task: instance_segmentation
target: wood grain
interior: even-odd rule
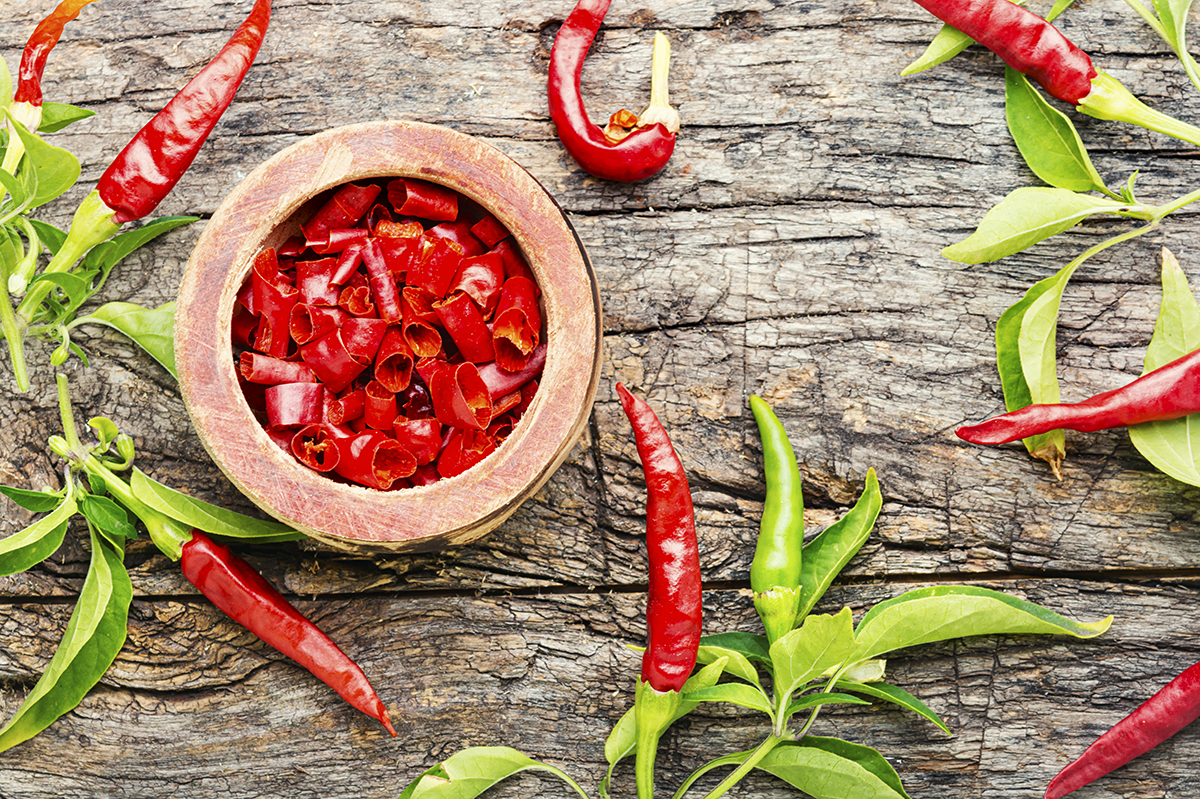
[[[868,467],[877,469],[885,502],[875,533],[821,607],[864,609],[913,586],[952,581],[1011,590],[1082,621],[1115,614],[1113,629],[1092,642],[1034,637],[971,639],[905,651],[889,663],[889,677],[944,717],[954,736],[887,706],[824,711],[815,730],[877,747],[892,760],[913,797],[1027,799],[1095,736],[1197,658],[1200,492],[1155,472],[1120,431],[1070,435],[1062,483],[1018,447],[972,448],[955,439],[952,428],[1002,408],[992,337],[997,317],[1030,286],[1126,223],[1095,221],[1001,262],[966,268],[939,256],[1008,191],[1034,182],[1004,128],[1002,66],[977,47],[926,74],[898,77],[939,26],[904,0],[804,2],[749,0],[615,4],[584,70],[584,92],[594,119],[646,101],[652,32],[662,30],[673,40],[672,91],[685,123],[674,158],[660,177],[635,186],[597,182],[576,168],[554,138],[543,95],[549,47],[570,3],[533,0],[524,4],[275,0],[271,32],[237,99],[188,174],[158,211],[202,216],[126,260],[107,282],[101,298],[155,305],[173,299],[189,254],[219,204],[255,166],[301,138],[329,127],[388,118],[437,123],[481,138],[522,164],[564,208],[597,269],[606,331],[598,398],[582,440],[546,485],[499,528],[472,546],[416,555],[347,555],[313,543],[243,548],[243,553],[364,665],[402,728],[394,741],[318,682],[221,617],[146,540],[132,543],[127,558],[136,590],[128,644],[100,686],[42,735],[0,757],[0,797],[393,797],[420,772],[464,745],[506,743],[567,769],[591,791],[603,772],[603,736],[629,704],[644,607],[643,486],[631,434],[611,391],[617,379],[649,398],[673,437],[692,481],[705,575],[708,630],[755,628],[745,589],[763,495],[759,447],[746,396],[759,392],[784,420],[803,469],[811,531],[830,523],[855,500]],[[101,0],[69,26],[46,71],[46,96],[99,112],[53,138],[82,158],[83,181],[46,214],[61,225],[119,148],[223,43],[247,6],[233,0]],[[1079,399],[1137,375],[1159,306],[1159,249],[1169,245],[1190,275],[1200,274],[1200,219],[1185,211],[1142,239],[1102,254],[1079,271],[1064,296],[1057,349],[1065,399]],[[107,415],[136,438],[139,466],[156,479],[216,503],[255,512],[207,457],[170,376],[120,336],[101,327],[80,329],[90,366],[68,365],[78,418]],[[62,551],[28,573],[0,578],[0,716],[8,717],[50,659],[87,567],[86,538],[74,529]],[[1067,14],[1064,30],[1150,105],[1189,120],[1200,118],[1200,101],[1163,43],[1119,0],[1092,0]],[[1142,130],[1071,115],[1111,186],[1135,172],[1145,201],[1161,203],[1195,189],[1195,149]],[[0,392],[0,481],[25,486],[57,485],[62,476],[44,441],[58,430],[48,346],[33,345],[30,393]],[[672,788],[708,757],[750,746],[765,732],[759,719],[721,707],[695,713],[663,742],[660,782]],[[1198,731],[1192,728],[1083,796],[1198,797]],[[10,66],[51,1],[1,0],[0,54]],[[572,795],[548,778],[524,777],[497,796]],[[779,781],[749,778],[739,797],[796,796]],[[0,535],[18,530],[31,516],[5,501]],[[618,772],[618,796],[634,794],[628,769]]]

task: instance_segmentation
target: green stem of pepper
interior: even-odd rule
[[[779,744],[795,740],[795,736],[785,732],[784,736],[773,734],[760,744],[745,760],[705,797],[705,799],[717,799],[725,794],[748,774]]]
[[[674,720],[682,701],[682,692],[672,690],[659,691],[652,687],[649,682],[639,679],[636,690],[634,708],[636,728],[635,773],[638,799],[654,799],[654,766],[659,740],[664,732]]]
[[[1079,111],[1100,119],[1127,122],[1196,145],[1200,146],[1200,129],[1150,108],[1139,100],[1115,79],[1101,71],[1091,80],[1092,90],[1077,105]]]
[[[13,309],[7,297],[0,299],[0,329],[7,344],[14,377],[18,391],[23,393],[29,390],[30,384],[24,350],[24,336],[21,325],[17,322]]]

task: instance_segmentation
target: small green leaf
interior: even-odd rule
[[[943,250],[942,255],[948,259],[967,264],[977,264],[997,260],[1024,250],[1043,240],[1063,232],[1089,217],[1101,213],[1115,213],[1128,210],[1128,206],[1118,201],[1081,194],[1064,189],[1041,187],[1022,187],[1013,191],[986,213],[975,232],[966,239]]]
[[[534,760],[509,747],[469,747],[453,755],[442,763],[440,767],[425,773],[400,796],[410,799],[472,799],[505,779],[525,771],[535,770],[551,774],[563,780],[586,799],[586,794],[569,776],[559,769]]]
[[[1045,16],[1046,21],[1053,22],[1059,16],[1067,10],[1074,4],[1075,0],[1055,0],[1050,12]]]
[[[861,548],[869,536],[882,506],[882,497],[874,469],[869,469],[865,479],[864,489],[854,507],[844,516],[804,545],[800,589],[801,593],[798,618],[803,619],[823,596],[838,574]]]
[[[1076,192],[1098,191],[1108,193],[1108,189],[1092,163],[1080,136],[1068,117],[1046,101],[1025,76],[1007,66],[1005,88],[1005,104],[1007,123],[1014,141],[1030,169],[1041,179],[1052,186]]]
[[[193,216],[171,216],[159,218],[141,227],[120,233],[101,245],[92,249],[88,255],[88,264],[106,275],[116,265],[132,253],[154,239],[176,228],[190,224],[200,218]]]
[[[126,510],[108,497],[84,494],[78,498],[79,511],[94,525],[112,539],[123,538],[132,540],[137,538],[137,529],[130,520]]]
[[[760,711],[770,716],[774,713],[771,702],[761,689],[742,683],[723,683],[708,688],[700,689],[687,694],[687,700],[697,702],[726,702],[750,709]]]
[[[1064,634],[1082,638],[1091,638],[1104,632],[1111,625],[1112,617],[1091,623],[1075,622],[1043,607],[1001,592],[970,586],[936,586],[913,590],[875,606],[861,620],[856,631],[853,660],[862,660],[911,646],[969,636],[1013,634]]]
[[[909,799],[897,773],[877,750],[833,738],[806,736],[797,742],[780,744],[758,763],[757,767],[779,778],[815,799]]]
[[[895,704],[900,707],[910,710],[920,715],[948,734],[952,734],[950,730],[940,718],[927,706],[914,696],[896,686],[884,683],[874,683],[868,684],[844,680],[840,680],[835,683],[835,688],[845,691],[850,691],[863,694]]]
[[[14,129],[25,146],[25,160],[21,172],[28,170],[36,174],[37,182],[31,201],[30,207],[38,207],[58,197],[72,187],[79,178],[81,171],[80,162],[73,154],[66,150],[49,144],[37,135],[29,131],[9,113],[8,117],[10,128]]]
[[[806,695],[792,702],[787,708],[786,715],[789,717],[799,712],[815,707],[828,704],[847,704],[870,705],[868,701],[843,693],[821,691]]]
[[[70,518],[75,514],[77,507],[74,495],[69,492],[47,516],[42,517],[23,529],[0,540],[0,576],[22,572],[43,561],[57,550],[63,542]]]
[[[52,255],[57,253],[66,239],[67,233],[61,229],[47,223],[34,219],[29,219],[30,224],[34,227],[41,242]]]
[[[38,734],[60,716],[76,707],[112,664],[125,642],[132,587],[123,563],[123,551],[92,529],[91,533],[92,555],[88,574],[75,608],[59,646],[46,670],[14,715],[0,731],[0,751],[4,751]]]
[[[9,227],[3,225],[0,229],[0,288],[6,287],[10,276],[22,261],[25,255],[25,247],[18,233]]]
[[[1146,354],[1143,375],[1192,352],[1200,346],[1200,308],[1188,284],[1188,280],[1173,254],[1164,248],[1162,270],[1162,301],[1154,333]],[[1130,439],[1139,452],[1160,471],[1181,482],[1200,486],[1200,414],[1193,414],[1179,419],[1135,425],[1129,428]]]
[[[784,700],[827,670],[844,664],[850,657],[854,649],[854,634],[851,610],[847,606],[835,615],[809,615],[801,626],[777,640],[770,649],[775,672],[775,694]]]
[[[42,108],[42,118],[38,127],[39,133],[52,133],[60,130],[75,122],[94,116],[95,112],[91,110],[68,104],[53,102],[44,102]]]
[[[739,653],[747,659],[767,666],[771,664],[770,657],[769,644],[765,635],[742,632],[729,632],[701,636],[701,647],[714,647]]]
[[[218,536],[262,543],[271,543],[303,539],[304,535],[279,522],[256,519],[186,495],[157,482],[134,467],[130,477],[130,487],[135,497],[153,509],[180,522]]]
[[[150,355],[174,377],[179,379],[175,369],[173,328],[175,303],[169,302],[154,309],[148,309],[134,303],[122,302],[110,302],[101,306],[90,314],[75,321],[72,327],[90,323],[105,325],[127,336]]]
[[[727,661],[724,668],[725,673],[743,680],[753,685],[760,685],[758,672],[748,658],[741,652],[716,646],[706,645],[702,643],[698,651],[697,663],[702,664],[711,664],[723,658]]]
[[[63,493],[46,492],[23,489],[0,485],[0,494],[5,496],[24,509],[37,513],[42,513],[50,511],[57,507],[62,501]]]
[[[78,308],[94,294],[94,289],[90,281],[85,277],[75,273],[65,272],[57,272],[47,273],[43,272],[34,277],[30,282],[30,287],[42,281],[49,283],[61,290],[64,299],[56,312],[53,324],[62,323],[71,317]]]
[[[2,58],[0,61],[0,105],[7,106],[12,100],[14,93],[14,85],[11,73],[7,65]]]
[[[112,420],[105,417],[94,417],[88,421],[88,425],[96,431],[100,450],[105,452],[120,434],[119,428]]]

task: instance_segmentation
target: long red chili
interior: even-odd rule
[[[1200,717],[1200,663],[1196,663],[1184,671],[1140,706],[1093,742],[1078,759],[1067,766],[1051,781],[1045,792],[1045,799],[1059,799],[1109,773],[1165,741]]]
[[[651,407],[618,383],[616,389],[622,406],[633,427],[647,487],[647,546],[649,562],[649,581],[647,615],[648,640],[642,663],[642,679],[657,691],[680,691],[695,665],[701,632],[701,577],[693,505],[685,472],[668,436]]]
[[[1059,429],[1089,432],[1156,421],[1167,421],[1200,412],[1200,350],[1196,350],[1149,373],[1120,388],[1099,394],[1077,403],[1031,405],[974,425],[962,427],[955,431],[959,437],[971,443],[992,445],[1005,443]]]
[[[291,605],[279,592],[245,561],[198,530],[193,530],[191,540],[183,545],[180,563],[184,576],[216,606],[259,638],[304,667],[336,691],[355,708],[380,721],[393,737],[397,734],[380,699],[359,667],[325,634]]]
[[[256,0],[250,14],[214,59],[195,76],[125,147],[101,177],[96,189],[102,202],[115,212],[114,221],[121,224],[147,216],[162,201],[190,166],[205,141],[230,103],[258,52],[267,31],[271,12],[271,0]]]
[[[13,103],[27,103],[32,106],[40,107],[43,103],[41,83],[49,54],[58,42],[67,23],[77,18],[83,7],[96,0],[62,0],[52,13],[39,23],[29,38],[22,54],[18,72],[18,83],[13,98]]]
[[[585,58],[610,6],[611,0],[580,0],[560,28],[552,48],[549,67],[548,94],[551,118],[565,148],[584,170],[597,177],[619,181],[638,181],[656,174],[666,165],[672,154],[679,125],[678,115],[668,103],[667,74],[669,63],[669,44],[662,34],[656,34],[652,72],[651,103],[639,117],[623,109],[612,116],[609,128],[602,130],[589,119],[581,94],[580,83]]]

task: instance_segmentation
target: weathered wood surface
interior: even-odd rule
[[[127,646],[100,686],[44,734],[0,756],[0,797],[391,797],[429,765],[468,744],[507,743],[566,768],[590,789],[603,774],[603,736],[629,703],[643,621],[642,483],[628,427],[611,395],[616,378],[650,396],[693,477],[711,629],[753,629],[756,622],[744,591],[763,491],[748,393],[765,395],[786,423],[803,466],[814,531],[854,501],[868,467],[877,469],[886,501],[874,536],[821,607],[862,609],[915,585],[952,581],[1005,588],[1085,621],[1115,613],[1113,630],[1091,643],[1035,638],[965,640],[911,651],[890,662],[890,677],[943,715],[955,737],[889,707],[830,709],[815,730],[876,746],[893,759],[912,795],[1000,799],[1037,796],[1048,779],[1100,732],[1196,658],[1200,493],[1156,473],[1120,431],[1072,436],[1062,483],[1016,448],[980,449],[958,443],[952,428],[1001,408],[991,334],[996,319],[1022,292],[1117,226],[1098,222],[1000,263],[964,268],[939,257],[1004,193],[1032,181],[1004,129],[1001,70],[993,56],[974,50],[924,76],[897,77],[938,27],[917,6],[903,2],[716,0],[615,5],[584,76],[593,116],[645,99],[650,33],[661,28],[674,40],[673,93],[686,125],[668,170],[642,185],[612,185],[587,178],[562,151],[548,121],[543,87],[549,46],[569,3],[276,2],[271,33],[236,102],[161,212],[207,215],[251,167],[304,135],[335,125],[388,117],[437,122],[485,138],[524,164],[566,207],[597,268],[605,309],[606,357],[600,394],[586,438],[541,493],[481,544],[426,556],[355,558],[300,544],[249,549],[248,557],[363,664],[400,723],[396,741],[214,610],[146,540],[129,548],[136,595]],[[247,2],[102,0],[69,27],[47,70],[46,95],[99,112],[55,138],[83,159],[83,193],[119,148],[224,41]],[[1183,213],[1154,234],[1096,258],[1076,276],[1064,300],[1058,350],[1066,399],[1114,387],[1137,375],[1158,307],[1158,249],[1169,245],[1192,276],[1200,273],[1200,220]],[[85,331],[90,367],[70,367],[78,416],[107,415],[135,436],[142,468],[163,481],[229,507],[248,507],[203,454],[169,376],[116,333]],[[74,534],[62,551],[29,573],[0,579],[0,715],[8,716],[49,661],[86,569],[86,548]],[[1070,12],[1065,29],[1152,105],[1194,120],[1200,104],[1161,42],[1118,0],[1096,0]],[[34,390],[0,393],[0,479],[35,488],[61,479],[44,441],[58,429],[47,350],[33,348]],[[1139,169],[1142,195],[1159,203],[1196,187],[1195,150],[1141,130],[1075,118],[1110,184]],[[758,719],[713,709],[686,720],[663,742],[661,782],[671,787],[709,756],[751,746],[764,731]],[[140,251],[115,272],[103,296],[154,305],[171,299],[203,220]],[[1085,795],[1200,797],[1195,728]],[[10,65],[50,1],[1,0],[0,53]],[[562,786],[530,776],[496,795],[569,795]],[[740,796],[795,796],[778,781],[750,778]],[[0,533],[16,531],[30,516],[6,503]],[[627,769],[617,791],[633,795]]]

